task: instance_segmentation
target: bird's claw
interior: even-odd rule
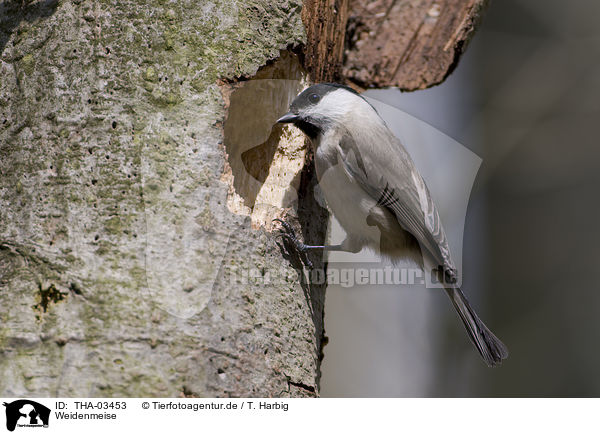
[[[296,248],[296,250],[303,253],[306,252],[307,248],[306,244],[302,243],[297,237],[291,225],[284,221],[280,219],[275,219],[272,221],[276,221],[281,224],[285,231],[281,231],[278,235],[284,238],[293,243]]]
[[[308,249],[308,246],[299,240],[296,235],[294,230],[290,224],[281,219],[277,218],[272,220],[279,222],[282,226],[284,230],[277,235],[285,239],[291,244],[292,244],[297,252],[301,254],[300,256],[306,266],[312,269],[313,265],[306,253]]]

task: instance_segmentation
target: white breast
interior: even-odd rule
[[[315,156],[315,163],[319,185],[329,208],[352,241],[352,245],[361,247],[368,246],[375,247],[379,245],[380,237],[380,232],[378,228],[367,223],[367,218],[376,206],[376,201],[367,194],[347,173],[338,157],[337,144],[339,140],[334,133],[329,133],[321,137],[316,147]]]

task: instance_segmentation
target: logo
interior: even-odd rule
[[[9,431],[14,431],[16,427],[48,427],[50,414],[51,410],[43,405],[31,400],[17,400],[10,403],[2,403],[6,408],[6,426]]]

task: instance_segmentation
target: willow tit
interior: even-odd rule
[[[299,94],[291,104],[289,112],[278,119],[278,123],[292,123],[309,137],[313,147],[317,177],[326,202],[346,233],[346,239],[339,245],[309,246],[299,242],[287,224],[288,236],[300,251],[315,249],[357,252],[366,247],[378,250],[381,255],[394,261],[408,259],[424,268],[424,258],[441,269],[445,276],[444,287],[476,348],[489,367],[499,365],[508,355],[508,349],[479,319],[456,282],[457,272],[451,258],[448,243],[436,208],[424,181],[404,147],[372,106],[359,94],[350,88],[339,84],[324,83],[311,86]]]

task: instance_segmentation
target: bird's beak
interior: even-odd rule
[[[291,112],[289,112],[285,114],[277,120],[277,123],[292,123],[298,120],[299,118],[299,116],[298,115]]]

